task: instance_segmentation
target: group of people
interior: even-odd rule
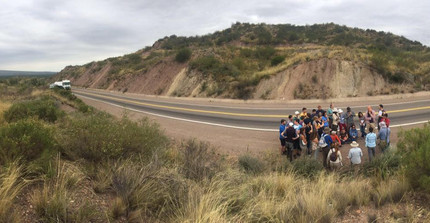
[[[294,115],[289,115],[288,119],[282,119],[279,129],[279,137],[281,145],[280,149],[280,153],[287,156],[290,161],[299,157],[305,153],[310,156],[314,153],[314,158],[318,159],[319,154],[322,154],[323,165],[327,168],[337,168],[343,165],[342,155],[339,148],[346,144],[350,144],[351,148],[347,156],[352,166],[361,164],[361,160],[363,153],[357,141],[360,137],[364,139],[365,145],[368,150],[369,162],[375,157],[377,144],[383,153],[390,145],[390,120],[382,104],[379,107],[378,112],[374,111],[371,106],[367,106],[367,112],[358,112],[358,119],[360,135],[356,127],[355,123],[357,119],[354,111],[348,106],[345,113],[342,109],[335,108],[332,102],[326,112],[319,104],[318,109],[313,109],[311,113],[308,113],[307,108],[303,108],[302,112],[296,111]]]

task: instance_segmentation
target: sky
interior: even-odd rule
[[[69,65],[80,65],[90,62],[131,53],[153,44],[157,40],[169,35],[186,36],[203,35],[228,28],[235,22],[278,24],[308,25],[333,22],[337,24],[366,29],[372,29],[394,33],[430,46],[430,1],[424,0],[297,0],[219,0],[215,1],[199,0],[74,0],[0,0],[0,70],[51,71],[59,71]]]

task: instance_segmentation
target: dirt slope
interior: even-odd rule
[[[314,98],[335,98],[357,96],[365,96],[371,92],[382,89],[388,85],[381,76],[364,64],[348,61],[342,61],[330,59],[321,59],[304,63],[298,65],[283,71],[268,79],[261,81],[256,90],[254,97],[259,98],[266,94],[265,98],[275,99]]]

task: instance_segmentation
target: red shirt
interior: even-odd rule
[[[390,123],[390,119],[385,117],[380,121],[387,123],[386,124],[386,126],[389,127]]]
[[[331,135],[333,134],[330,135],[333,141],[333,142],[338,141],[339,144],[341,144],[339,137],[336,135]]]

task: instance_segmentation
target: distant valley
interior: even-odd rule
[[[0,77],[4,77],[19,76],[52,76],[58,73],[58,72],[40,71],[18,71],[4,70],[0,70]]]

